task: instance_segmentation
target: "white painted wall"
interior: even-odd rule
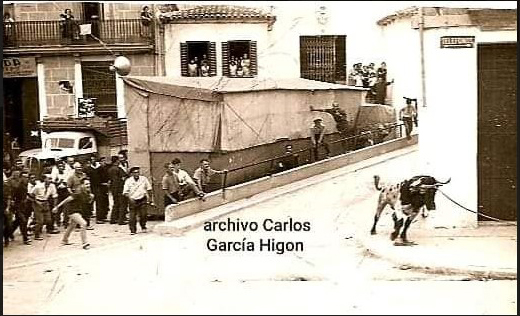
[[[382,52],[380,44],[380,35],[381,30],[377,27],[375,18],[362,18],[359,14],[371,8],[367,3],[303,2],[297,3],[276,3],[272,12],[276,16],[276,20],[271,31],[267,31],[267,23],[255,24],[234,23],[218,24],[165,24],[165,63],[167,76],[180,76],[180,43],[187,41],[217,41],[217,75],[221,76],[221,42],[231,40],[256,40],[258,44],[258,77],[285,78],[300,77],[300,35],[346,35],[346,51],[347,71],[353,63],[361,62],[365,63],[374,62],[378,65],[382,60]],[[328,18],[326,23],[319,24],[316,12],[320,6],[325,6]],[[270,10],[267,6],[264,10]]]
[[[419,100],[419,150],[422,169],[424,173],[433,175],[441,181],[451,177],[451,183],[442,190],[463,205],[477,211],[478,201],[477,154],[478,107],[477,47],[456,49],[440,48],[440,37],[445,36],[475,36],[475,43],[516,42],[517,31],[482,32],[476,27],[459,27],[427,29],[424,34],[426,91],[427,108],[422,106],[419,43],[419,31],[411,29],[410,19],[404,19],[385,28],[384,39],[387,54],[386,58],[393,67],[389,71],[389,78],[395,78],[394,95],[394,104],[404,104],[402,96],[417,96]],[[477,226],[477,215],[465,211],[454,205],[439,194],[437,201],[437,211],[430,222],[431,226]]]

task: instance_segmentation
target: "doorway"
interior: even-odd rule
[[[39,134],[35,134],[35,131],[39,130],[38,125],[39,116],[38,89],[37,78],[27,78],[18,77],[14,78],[3,78],[4,92],[3,122],[4,130],[4,147],[6,144],[5,139],[10,138],[12,139],[16,137],[20,146],[21,150],[38,147],[40,147],[41,142]]]
[[[479,212],[504,220],[516,220],[517,204],[516,200],[517,170],[517,105],[516,101],[517,79],[517,64],[516,43],[499,43],[495,44],[478,44],[478,151],[477,155],[478,163],[478,202]],[[488,220],[480,216],[478,220]]]

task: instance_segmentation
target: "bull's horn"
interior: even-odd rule
[[[447,184],[451,181],[451,177],[445,182],[443,182],[436,180],[436,185],[440,186],[443,185]]]

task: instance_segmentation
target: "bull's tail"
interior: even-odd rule
[[[378,175],[374,175],[374,183],[375,187],[378,191],[382,190],[382,187],[379,186],[380,177]]]

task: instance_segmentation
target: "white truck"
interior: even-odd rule
[[[57,158],[63,158],[71,156],[79,160],[86,159],[93,154],[97,154],[98,150],[98,146],[94,134],[89,132],[73,131],[55,131],[57,132],[44,133],[42,136],[42,148],[32,149],[24,151],[18,155],[23,162],[26,168],[32,172],[37,174],[41,173],[44,166]]]

